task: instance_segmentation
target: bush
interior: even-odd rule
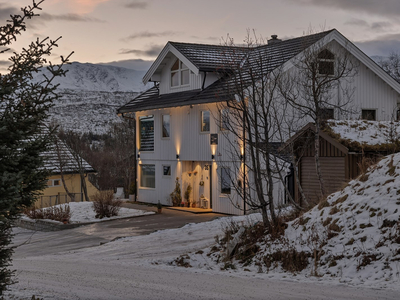
[[[60,205],[47,208],[38,209],[30,208],[24,211],[24,214],[28,216],[29,218],[34,219],[49,219],[62,222],[65,223],[69,223],[71,216],[71,214],[69,204],[64,204],[66,205]]]
[[[113,196],[114,196],[112,191],[101,191],[90,197],[93,202],[93,207],[96,214],[95,217],[101,219],[105,217],[117,216],[119,212],[120,208],[122,204],[122,201],[114,199]]]

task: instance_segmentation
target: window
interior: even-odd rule
[[[364,109],[362,111],[362,116],[361,116],[363,120],[376,120],[376,110],[372,110]]]
[[[229,128],[229,110],[227,109],[222,109],[220,113],[220,129],[221,131],[230,129]]]
[[[334,119],[334,109],[322,108],[320,111],[320,116],[322,120]]]
[[[140,185],[141,187],[150,188],[155,188],[155,165],[142,165],[144,164],[140,165]]]
[[[52,187],[61,186],[61,179],[50,179],[49,181],[48,179],[47,185],[48,187]]]
[[[208,111],[202,111],[201,114],[201,132],[209,132],[210,130],[210,112]]]
[[[170,137],[170,115],[162,115],[162,136],[163,138],[167,138]]]
[[[154,118],[151,114],[151,116],[147,116],[139,117],[139,121],[140,135],[139,137],[140,141],[140,151],[154,151]]]
[[[398,109],[396,115],[396,120],[399,121],[400,121],[400,109]]]
[[[163,175],[166,176],[171,176],[171,166],[169,165],[164,165],[163,168]]]
[[[334,55],[328,50],[326,49],[321,51],[318,55],[318,74],[323,75],[334,75]]]
[[[221,193],[224,194],[230,194],[231,192],[231,183],[230,172],[230,168],[228,167],[222,167],[221,170],[221,181],[220,179],[221,185]]]
[[[178,59],[177,59],[171,69],[171,87],[176,87],[186,85],[190,84],[189,83],[189,70],[187,66]]]

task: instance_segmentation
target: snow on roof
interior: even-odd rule
[[[339,135],[341,139],[346,140],[352,142],[357,142],[361,144],[376,145],[380,145],[384,144],[391,143],[395,140],[400,138],[400,122],[394,121],[377,121],[355,120],[328,120],[327,124],[334,134]]]

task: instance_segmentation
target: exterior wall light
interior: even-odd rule
[[[138,153],[137,156],[138,159],[140,159],[140,153]]]
[[[179,159],[179,154],[176,154],[176,159]]]
[[[211,159],[214,160],[215,156],[216,155],[211,155]]]

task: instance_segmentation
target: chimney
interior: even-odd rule
[[[271,35],[271,39],[268,40],[268,45],[270,45],[278,43],[282,41],[281,39],[278,39],[278,35]]]

